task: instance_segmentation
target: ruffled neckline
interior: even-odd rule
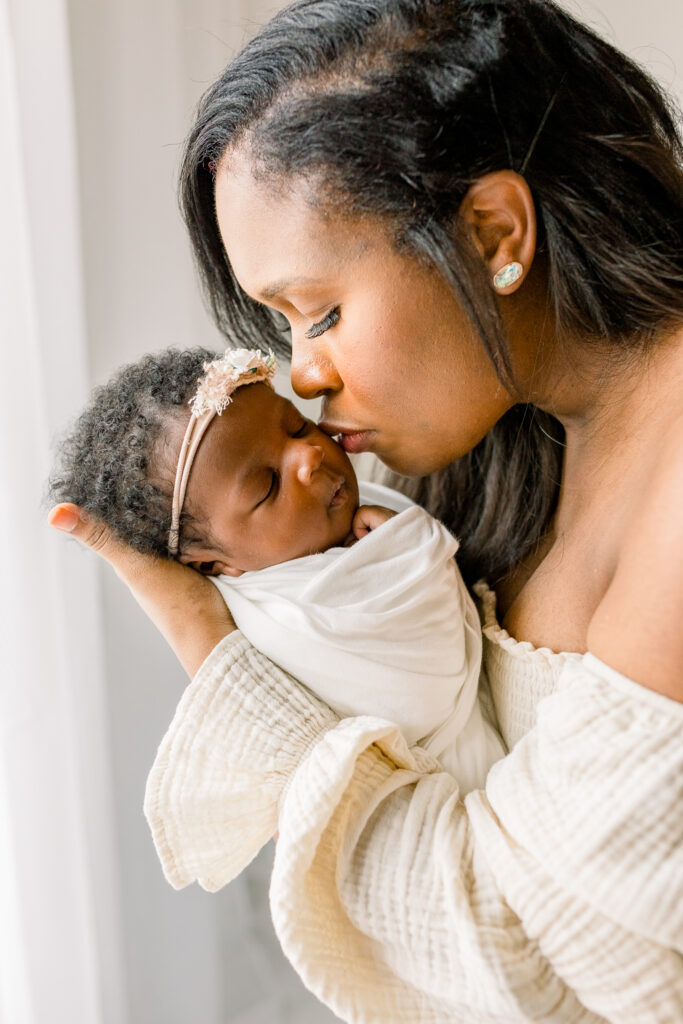
[[[514,657],[527,660],[544,661],[555,666],[568,661],[580,661],[584,656],[577,652],[557,652],[547,647],[536,647],[531,641],[520,641],[511,636],[506,629],[501,626],[497,618],[497,595],[483,579],[474,585],[473,589],[480,602],[482,621],[482,632],[488,640]]]

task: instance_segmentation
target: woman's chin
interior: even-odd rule
[[[377,457],[387,468],[400,475],[408,477],[420,477],[429,475],[443,468],[449,462],[441,462],[434,459],[433,454],[401,454],[376,452]]]

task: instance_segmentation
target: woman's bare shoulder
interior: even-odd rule
[[[638,497],[620,548],[615,574],[605,595],[595,611],[588,630],[587,647],[593,654],[636,682],[679,701],[683,700],[683,417],[679,416],[663,436],[647,485]]]

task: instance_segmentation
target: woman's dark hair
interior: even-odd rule
[[[203,348],[180,351],[171,349],[143,357],[139,362],[123,367],[110,381],[95,390],[90,403],[77,420],[59,449],[56,468],[49,481],[49,497],[52,503],[73,502],[98,517],[138,551],[167,557],[173,488],[173,469],[165,481],[160,466],[159,444],[171,421],[189,413],[187,406],[202,375],[204,363],[216,359],[216,353]],[[185,512],[181,518],[181,551],[186,541],[191,518]]]
[[[681,320],[683,260],[681,147],[672,111],[658,87],[638,66],[548,0],[299,0],[281,12],[250,41],[203,98],[185,148],[180,185],[181,203],[209,304],[222,331],[282,349],[284,341],[268,311],[244,294],[235,280],[221,242],[214,209],[214,170],[225,150],[246,139],[259,174],[308,179],[317,187],[317,196],[350,214],[378,214],[391,224],[396,246],[438,269],[468,313],[502,381],[514,388],[504,329],[484,265],[458,226],[458,209],[470,185],[485,173],[509,167],[524,174],[534,197],[539,225],[539,256],[547,272],[549,307],[561,339],[577,332],[590,342],[610,344],[615,353],[647,345],[657,331]],[[563,429],[548,413],[517,404],[470,454],[430,477],[409,484],[413,494],[460,536],[460,565],[469,581],[482,574],[494,580],[519,561],[542,536],[557,499],[561,467]]]

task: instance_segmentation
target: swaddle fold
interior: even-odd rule
[[[444,526],[416,505],[404,510],[349,548],[336,548],[235,577],[223,576],[212,579],[225,599],[242,634],[266,656],[305,685],[341,716],[372,715],[397,724],[410,746],[419,742],[453,771],[459,771],[462,789],[482,785],[489,765],[505,752],[500,740],[482,718],[477,701],[482,642],[478,614],[453,558],[459,543]],[[467,768],[449,758],[459,737],[461,748],[469,750]]]

